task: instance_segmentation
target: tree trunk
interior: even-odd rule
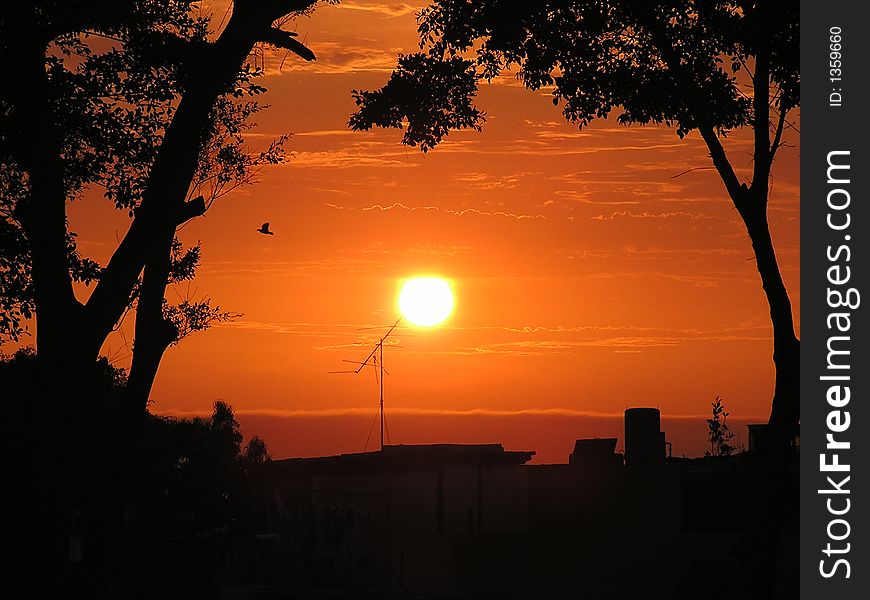
[[[28,174],[28,194],[15,207],[14,216],[25,232],[30,250],[35,309],[39,326],[36,331],[37,343],[42,358],[61,368],[70,357],[69,349],[78,339],[81,305],[75,298],[67,253],[66,222],[66,193],[61,155],[60,137],[50,103],[50,92],[45,63],[48,40],[38,34],[37,17],[34,7],[20,6],[12,11],[11,29],[16,32],[8,41],[2,67],[9,70],[10,80],[17,80],[4,95],[4,100],[10,102],[15,130],[9,141],[18,151],[22,165]]]
[[[11,9],[2,30],[12,32],[0,64],[20,82],[8,95],[19,130],[14,132],[30,182],[31,196],[15,210],[30,243],[37,318],[38,363],[29,376],[13,383],[12,395],[20,400],[21,422],[39,424],[40,442],[35,444],[23,435],[13,452],[15,465],[35,482],[31,494],[16,495],[17,515],[29,530],[21,539],[16,568],[60,595],[99,597],[111,591],[102,569],[115,554],[119,521],[127,504],[138,430],[162,355],[175,336],[162,314],[171,246],[179,220],[190,216],[184,202],[198,162],[204,132],[217,97],[229,91],[254,44],[269,34],[272,22],[284,14],[309,8],[313,0],[236,1],[228,25],[192,75],[194,80],[180,103],[150,173],[143,200],[130,229],[104,271],[86,306],[76,300],[69,271],[66,242],[66,197],[56,125],[52,115],[45,62],[46,47],[53,37],[65,31],[77,31],[86,23],[121,20],[130,8],[122,2],[102,10],[82,6],[66,15],[52,14],[48,29],[36,9],[20,2]],[[145,276],[136,327],[133,367],[123,402],[101,396],[95,367],[100,348],[130,302],[130,294],[144,268]],[[70,524],[76,514],[89,521],[78,539],[87,543],[85,565],[71,565],[69,543],[79,526]]]
[[[744,531],[744,557],[752,598],[793,597],[797,592],[798,578],[796,568],[797,562],[780,543],[784,536],[797,518],[794,510],[797,491],[789,471],[791,460],[791,443],[799,423],[799,341],[795,334],[791,303],[778,266],[767,219],[767,185],[761,185],[756,189],[743,189],[743,196],[735,203],[747,229],[755,254],[756,264],[768,304],[773,328],[775,379],[774,395],[767,429],[762,437],[759,452],[752,458],[754,467],[750,473],[752,503],[760,508],[749,513]],[[777,571],[780,564],[787,564],[788,573]]]
[[[156,314],[152,311],[137,312],[137,332],[133,364],[108,438],[102,477],[99,483],[103,489],[94,506],[99,514],[95,516],[94,537],[100,548],[93,558],[91,569],[97,573],[96,581],[107,597],[122,597],[124,592],[116,587],[126,520],[131,507],[138,441],[149,395],[163,354],[175,337],[175,327],[163,320],[159,306]],[[143,328],[151,328],[147,334],[140,333]]]
[[[178,331],[163,315],[164,299],[171,268],[171,247],[181,215],[185,214],[185,198],[197,166],[205,132],[215,103],[220,95],[228,91],[256,40],[255,31],[237,18],[232,18],[224,32],[202,62],[198,77],[180,103],[172,123],[166,132],[159,155],[152,169],[140,209],[131,228],[108,267],[106,278],[95,291],[88,309],[94,309],[92,324],[98,337],[103,340],[119,314],[119,301],[126,302],[132,282],[130,278],[144,268],[137,305],[132,364],[125,391],[109,438],[104,467],[106,488],[96,504],[100,514],[95,519],[94,535],[99,546],[90,568],[98,573],[95,589],[112,596],[122,591],[115,589],[115,579],[121,547],[125,516],[131,504],[136,451],[143,417],[160,362],[167,348],[177,339]]]
[[[736,203],[747,229],[755,255],[756,265],[768,304],[773,331],[773,358],[775,369],[775,386],[768,426],[762,441],[762,452],[783,468],[787,462],[791,447],[791,442],[799,423],[799,369],[800,343],[795,333],[791,302],[780,272],[771,237],[766,212],[767,202],[766,187],[760,191],[746,190],[746,202]]]
[[[21,480],[33,484],[12,494],[14,529],[21,527],[20,537],[12,537],[17,548],[11,570],[24,580],[46,582],[46,595],[62,591],[61,577],[68,565],[68,535],[72,510],[85,487],[86,473],[77,460],[86,456],[78,414],[93,390],[95,358],[82,351],[82,306],[75,298],[69,269],[66,234],[66,196],[57,127],[52,111],[45,63],[48,40],[40,30],[34,7],[20,2],[9,11],[4,29],[9,34],[2,64],[10,80],[17,82],[2,94],[12,110],[14,127],[8,140],[15,148],[28,175],[28,196],[20,200],[13,213],[26,235],[30,252],[37,328],[38,359],[20,378],[3,384],[2,391],[15,401],[18,415],[11,445],[13,469],[22,469]]]

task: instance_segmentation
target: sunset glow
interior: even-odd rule
[[[799,598],[809,583],[844,593],[858,558],[859,515],[850,512],[849,471],[860,472],[849,442],[860,424],[853,364],[860,364],[859,300],[860,208],[860,133],[854,126],[869,98],[853,84],[857,16],[827,6],[808,22],[806,3],[445,0],[167,0],[35,2],[0,8],[0,53],[7,85],[0,95],[0,382],[12,448],[12,512],[28,528],[12,538],[14,569],[70,597],[442,598],[689,598],[702,586],[720,596]],[[801,262],[810,274],[803,291],[810,330],[801,337]],[[801,158],[801,97],[810,141]]]
[[[171,285],[166,297],[173,303],[206,300],[243,316],[188,337],[165,352],[148,409],[175,416],[209,415],[215,398],[231,403],[246,434],[262,434],[275,458],[362,451],[372,422],[371,396],[362,393],[358,378],[330,375],[345,360],[361,360],[402,312],[402,324],[430,325],[448,317],[448,325],[417,332],[396,331],[387,343],[389,433],[395,443],[492,442],[514,449],[537,451],[534,462],[565,462],[577,436],[621,436],[621,414],[627,406],[659,406],[675,455],[701,455],[708,447],[705,422],[715,395],[724,397],[735,423],[767,421],[774,387],[770,314],[746,232],[697,131],[682,139],[668,126],[620,126],[617,112],[582,129],[566,121],[547,90],[529,92],[509,72],[481,88],[477,102],[488,118],[483,131],[459,131],[427,154],[401,145],[402,132],[394,130],[349,131],[347,123],[355,108],[351,89],[377,89],[388,81],[398,55],[418,49],[416,14],[425,2],[349,1],[326,5],[291,26],[317,55],[317,61],[284,60],[284,52],[265,52],[262,102],[272,106],[258,115],[248,143],[255,152],[287,133],[288,163],[263,167],[254,186],[241,186],[217,200],[204,217],[191,220],[177,234],[186,249],[202,241],[202,261],[195,281]],[[769,226],[800,333],[800,142],[797,130],[787,127],[771,178]],[[69,226],[83,255],[105,266],[131,221],[94,187],[69,206]],[[398,295],[405,278],[436,275],[456,297],[436,307],[405,307]],[[132,312],[109,337],[101,350],[115,366],[130,369],[134,334]],[[740,179],[752,172],[753,137],[737,130],[724,141]],[[79,301],[86,301],[94,288],[78,284]],[[210,3],[219,23],[227,3]],[[273,236],[257,232],[266,221]]]
[[[454,306],[454,300],[450,286],[446,280],[436,277],[418,277],[407,280],[403,285],[398,298],[400,312],[405,319],[415,325],[425,327],[435,326],[446,320],[450,315]]]

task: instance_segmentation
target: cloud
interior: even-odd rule
[[[418,206],[409,206],[399,202],[389,205],[384,205],[376,204],[358,209],[362,212],[387,212],[395,210],[402,210],[410,212],[424,211],[425,212],[432,211],[457,216],[475,215],[489,217],[504,217],[519,220],[548,219],[545,215],[535,214],[537,215],[499,211],[486,211],[474,208],[468,208],[457,211],[452,209],[443,208],[432,205]],[[356,208],[332,203],[324,203],[325,206],[338,210],[347,211],[353,211],[357,210]]]
[[[620,253],[610,253],[608,257],[616,257],[629,258],[637,260],[656,260],[665,259],[670,260],[675,257],[685,260],[691,257],[724,258],[746,258],[747,250],[721,247],[693,248],[689,247],[675,248],[651,247],[647,248],[638,248],[632,244],[620,248]]]
[[[610,349],[615,353],[639,353],[643,350],[650,349],[679,347],[688,343],[705,342],[768,342],[770,338],[765,335],[709,335],[693,337],[643,337],[639,336],[629,337],[611,337],[583,340],[535,340],[504,342],[479,345],[479,346],[458,348],[454,350],[417,352],[429,354],[464,355],[504,355],[520,357],[541,356],[550,356],[560,354],[575,354],[576,350],[589,348]]]
[[[311,131],[294,133],[293,137],[330,137],[339,136],[350,137],[355,136],[358,134],[348,129],[329,129],[327,130],[315,130]]]
[[[536,219],[548,219],[543,215],[536,215],[512,213],[501,211],[484,211],[474,208],[469,208],[458,211],[430,205],[412,207],[398,202],[391,205],[385,206],[379,204],[362,208],[362,212],[375,211],[380,211],[403,210],[411,212],[418,211],[434,211],[457,216],[473,215],[503,217],[519,220]]]
[[[315,350],[342,350],[350,348],[368,347],[372,346],[370,342],[358,341],[360,342],[353,342],[341,344],[333,344],[317,346],[314,347]]]
[[[382,256],[386,255],[397,256],[408,256],[412,257],[425,256],[451,257],[463,254],[467,254],[473,250],[472,246],[456,244],[422,244],[416,243],[402,247],[395,247],[382,242],[376,242],[371,247],[353,250],[353,254],[362,255],[373,255]]]
[[[238,276],[242,275],[257,277],[292,277],[302,273],[308,273],[314,271],[325,271],[350,270],[370,267],[379,263],[370,258],[356,258],[344,256],[340,257],[294,261],[258,262],[226,261],[218,261],[205,264],[199,268],[199,273],[221,276]]]
[[[565,123],[562,121],[557,121],[553,120],[549,121],[534,121],[526,119],[522,122],[528,127],[534,129],[550,129],[557,128],[565,126]]]
[[[402,347],[405,353],[430,356],[517,357],[571,356],[594,350],[608,350],[616,354],[636,354],[646,351],[701,344],[750,343],[770,343],[769,324],[759,321],[745,321],[734,324],[713,324],[708,328],[674,328],[628,324],[622,325],[569,325],[481,326],[445,327],[446,339],[439,349],[418,349],[398,339],[388,340],[388,344]],[[312,323],[304,322],[272,322],[240,320],[235,322],[216,325],[220,328],[257,331],[313,339],[312,349],[324,352],[339,352],[351,349],[369,348],[373,345],[372,329],[383,330],[377,325]],[[473,339],[474,345],[467,344]]]
[[[557,407],[549,408],[500,409],[483,408],[451,409],[426,408],[406,406],[392,406],[389,413],[394,416],[476,416],[499,417],[530,416],[560,416],[623,419],[624,412],[607,412]],[[233,410],[237,416],[259,416],[291,418],[315,418],[353,416],[371,417],[373,413],[371,407],[337,407],[339,408],[291,409],[271,408],[241,409]],[[211,411],[191,411],[169,408],[159,411],[159,415],[178,417],[209,416]],[[708,418],[708,414],[665,414],[661,417],[669,419],[687,419],[695,420]]]
[[[548,158],[593,155],[599,155],[605,152],[621,152],[659,150],[660,153],[675,152],[684,145],[680,143],[669,143],[641,145],[604,146],[599,143],[584,143],[580,134],[562,139],[545,139],[534,136],[530,138],[516,137],[509,142],[501,141],[494,143],[492,138],[485,137],[485,129],[484,134],[468,131],[454,132],[454,135],[471,136],[467,139],[450,139],[440,143],[436,151],[442,154],[473,153],[482,155],[513,156],[543,156]]]
[[[552,179],[559,181],[563,181],[571,184],[572,188],[555,190],[554,194],[571,201],[588,204],[638,204],[672,200],[675,196],[684,192],[686,187],[667,180],[638,179],[636,173],[618,172],[609,175],[606,179],[602,179],[600,173],[590,174],[584,176],[570,175]],[[610,198],[616,196],[616,201]],[[678,201],[682,201],[681,195]]]
[[[264,331],[280,334],[287,334],[308,337],[336,337],[350,333],[359,329],[357,324],[331,324],[296,322],[273,322],[239,319],[235,321],[216,324],[212,326],[218,328]]]
[[[284,50],[267,48],[262,50],[263,56],[263,64],[269,76],[278,76],[289,73],[346,74],[344,73],[377,72],[389,73],[395,68],[397,57],[402,49],[397,47],[385,47],[357,45],[343,41],[316,40],[303,42],[314,52],[317,58],[315,61],[305,62],[298,60],[291,54]]]
[[[521,334],[552,333],[583,333],[591,331],[640,331],[644,332],[659,331],[675,331],[672,329],[655,326],[619,326],[609,325],[567,326],[559,325],[557,326],[534,326],[512,327],[502,327],[497,329],[507,332]],[[682,329],[681,332],[688,334],[700,334],[703,330],[695,329]]]
[[[483,189],[487,190],[500,189],[512,189],[516,187],[524,177],[538,175],[540,173],[532,172],[519,172],[508,175],[495,175],[487,173],[477,172],[465,172],[451,175],[451,179],[460,183],[467,188]]]
[[[415,14],[421,9],[423,5],[417,6],[405,3],[375,2],[364,0],[342,0],[338,8],[347,10],[368,12],[390,18],[398,17],[410,14]]]
[[[684,275],[676,273],[645,271],[637,271],[633,272],[623,271],[621,272],[596,273],[589,274],[585,277],[592,279],[665,279],[688,284],[700,288],[718,288],[723,281],[729,281],[747,283],[754,283],[758,280],[754,277],[744,276],[737,273],[723,272],[711,273],[707,275]]]
[[[630,211],[619,211],[606,215],[602,214],[592,217],[593,220],[606,221],[615,220],[620,218],[639,219],[658,219],[687,218],[693,220],[714,220],[728,222],[732,222],[732,219],[726,219],[720,216],[700,213],[691,213],[683,211],[676,211],[656,213],[646,212],[646,211],[638,213]]]
[[[404,167],[417,167],[418,163],[393,158],[389,156],[401,156],[401,154],[391,153],[385,153],[380,156],[368,154],[357,148],[347,148],[327,151],[309,151],[293,152],[287,164],[292,168],[326,168],[333,169],[337,168]]]
[[[645,337],[637,336],[631,337],[618,336],[581,340],[533,340],[506,342],[485,345],[484,348],[488,350],[499,349],[512,349],[510,348],[537,350],[568,350],[576,348],[593,347],[619,347],[646,348],[672,346],[679,345],[682,339],[666,337]]]
[[[564,407],[501,409],[481,407],[467,408],[423,408],[411,406],[390,406],[390,414],[394,416],[427,417],[535,417],[577,417],[595,419],[623,419],[625,415],[622,411],[598,411]],[[289,418],[359,417],[372,418],[372,408],[351,406],[332,408],[267,408],[239,409],[232,411],[238,416]],[[167,408],[156,412],[160,415],[179,418],[192,417],[206,417],[211,415],[211,411],[201,410],[183,410],[175,408]],[[662,419],[696,421],[709,418],[709,413],[699,414],[675,414],[663,412]],[[758,421],[760,417],[743,417],[739,420]]]
[[[614,206],[623,205],[639,205],[643,202],[640,200],[614,199],[602,200],[590,199],[593,194],[599,195],[600,192],[583,191],[573,190],[557,190],[552,193],[558,197],[563,198],[570,202],[574,203],[596,205],[610,205]]]

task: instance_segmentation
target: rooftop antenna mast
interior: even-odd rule
[[[349,373],[358,374],[367,366],[375,367],[375,375],[379,385],[379,410],[380,432],[380,448],[383,452],[384,444],[385,421],[384,408],[384,375],[389,373],[384,369],[383,356],[383,347],[385,341],[399,324],[401,316],[396,321],[379,340],[371,351],[363,361],[357,361],[343,360],[347,362],[360,365],[354,370],[346,371],[333,371],[329,373]],[[380,370],[380,376],[377,375]]]

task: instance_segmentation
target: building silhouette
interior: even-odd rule
[[[381,451],[314,458],[298,458],[266,462],[258,476],[252,535],[243,542],[227,545],[222,556],[220,588],[231,598],[547,598],[676,598],[721,597],[747,593],[739,559],[748,537],[744,526],[750,505],[750,455],[689,459],[669,457],[657,409],[639,408],[625,411],[625,456],[616,453],[617,438],[578,439],[566,464],[530,465],[534,451],[507,451],[499,444],[465,445],[387,445]],[[796,505],[780,543],[797,545]],[[787,581],[786,564],[780,577]]]

